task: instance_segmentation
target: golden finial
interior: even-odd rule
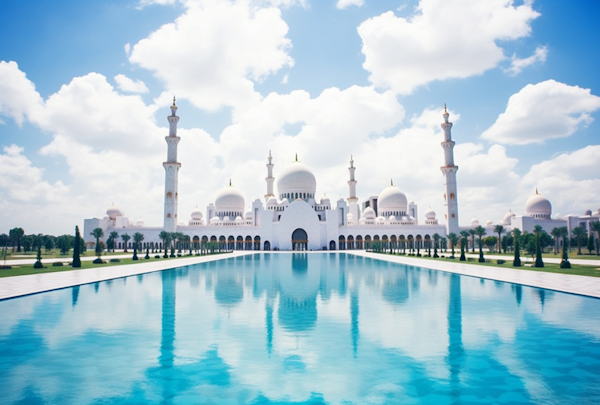
[[[231,187],[232,186],[232,182],[230,177],[229,182],[229,186]]]
[[[298,162],[298,155],[296,152],[295,157],[295,161]]]
[[[447,111],[446,102],[444,105],[444,112],[447,113]]]
[[[173,100],[173,106],[176,107],[176,99],[174,95]]]
[[[391,177],[390,182],[390,186],[393,186],[393,180]]]

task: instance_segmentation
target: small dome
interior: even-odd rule
[[[143,227],[145,225],[145,221],[144,223],[143,218],[142,220],[141,218],[137,220],[136,225],[136,226],[141,227]]]
[[[392,214],[389,218],[389,221],[396,221],[396,217],[393,215]]]
[[[252,211],[247,211],[245,214],[245,219],[247,220],[251,220],[253,219],[253,215]]]
[[[476,227],[480,225],[479,221],[478,221],[474,216],[471,221],[471,225],[472,227]]]
[[[502,220],[503,225],[510,225],[511,223],[511,218],[516,216],[510,209],[509,212],[505,214],[504,218],[503,216],[503,222]]]
[[[116,207],[113,202],[113,204],[107,209],[106,213],[108,217],[112,220],[116,219],[116,217],[118,217],[123,216],[123,215],[119,208]]]
[[[277,198],[273,196],[274,197],[270,197],[267,201],[267,206],[269,207],[278,205]]]
[[[375,212],[371,207],[367,207],[363,212],[362,214],[362,218],[368,220],[374,220],[376,216]]]
[[[535,218],[545,218],[550,219],[552,211],[551,205],[548,199],[538,193],[537,188],[534,194],[528,199],[525,205],[525,212],[527,216],[531,216]]]
[[[230,184],[230,185],[222,189],[217,195],[215,201],[215,207],[218,212],[228,211],[243,212],[245,203],[242,193],[238,189],[234,187]]]
[[[379,216],[376,219],[376,221],[377,223],[381,223],[385,222],[386,218],[385,220],[385,217],[381,216]]]
[[[428,208],[424,215],[427,220],[432,220],[436,219],[436,213],[430,208]]]
[[[384,216],[389,216],[393,212],[398,212],[402,214],[406,213],[407,209],[407,199],[405,194],[397,187],[393,185],[387,187],[379,194],[377,203],[378,205],[378,211]]]
[[[592,215],[592,211],[589,209],[585,211],[584,214],[586,216],[590,216]]]
[[[486,223],[486,227],[491,227],[493,226],[493,222],[492,220],[488,220]]]
[[[197,208],[193,210],[191,214],[191,219],[197,221],[202,220],[203,216],[202,211]]]
[[[347,215],[347,219],[350,221],[354,219],[354,217],[352,213],[348,213]]]
[[[210,223],[211,225],[213,224],[217,224],[221,222],[220,218],[216,216],[210,219]]]
[[[235,219],[236,224],[237,223],[241,223],[243,220],[241,216],[237,216]]]
[[[316,178],[310,169],[304,164],[296,160],[285,167],[280,174],[277,183],[277,189],[280,194],[293,193],[307,193],[314,196],[316,189]]]
[[[288,206],[289,204],[289,200],[286,198],[285,198],[281,200],[281,204],[284,206]]]
[[[326,204],[330,204],[330,199],[326,195],[321,198],[320,202],[322,205]]]

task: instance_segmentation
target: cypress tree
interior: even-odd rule
[[[38,246],[37,259],[33,267],[36,269],[44,268],[44,267],[41,261],[42,260],[41,251],[41,246],[42,245]]]
[[[515,267],[519,267],[521,266],[520,253],[520,231],[516,227],[514,231],[513,229],[514,237],[514,255],[513,266]]]
[[[75,236],[73,254],[72,267],[75,268],[81,268],[80,252],[81,238],[78,226],[76,226],[75,231]]]
[[[539,232],[536,236],[536,256],[535,265],[533,266],[543,268],[544,264],[542,258],[540,243],[540,237]]]

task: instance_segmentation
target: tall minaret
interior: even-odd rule
[[[459,167],[454,164],[453,150],[455,143],[451,137],[451,129],[453,124],[448,121],[449,115],[445,104],[443,117],[445,121],[440,125],[444,131],[444,140],[441,144],[444,150],[444,165],[440,168],[445,177],[445,195],[444,195],[446,210],[447,232],[452,233],[459,234],[457,192],[456,173]]]
[[[274,196],[273,191],[273,182],[274,184],[273,169],[274,165],[272,164],[272,160],[271,151],[269,151],[268,162],[267,166],[268,172],[268,177],[266,178],[265,179],[267,183],[267,194],[265,194],[265,200],[268,200],[269,198]]]
[[[176,115],[177,109],[174,96],[171,108],[171,115],[167,117],[170,125],[169,136],[165,137],[168,147],[167,161],[162,164],[165,169],[165,192],[164,215],[164,230],[168,232],[175,232],[177,224],[178,188],[178,172],[182,164],[177,161],[177,147],[180,139],[177,135],[177,124],[180,118]]]
[[[351,156],[350,163],[350,167],[348,168],[350,176],[350,180],[348,181],[349,189],[349,196],[346,200],[350,203],[355,202],[359,201],[358,200],[356,196],[356,186],[357,182],[355,179],[355,170],[354,163],[352,155]]]

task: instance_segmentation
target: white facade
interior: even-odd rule
[[[368,206],[361,211],[357,190],[354,160],[350,159],[348,187],[350,192],[347,198],[338,200],[333,206],[328,196],[316,199],[317,179],[310,169],[296,158],[277,173],[274,169],[273,158],[270,151],[268,156],[265,199],[252,201],[251,210],[245,211],[246,204],[243,194],[231,183],[216,194],[214,202],[207,205],[205,219],[200,209],[193,210],[187,225],[183,226],[178,218],[178,172],[181,166],[177,159],[177,147],[180,139],[177,135],[177,107],[174,99],[168,119],[170,126],[169,136],[165,137],[168,146],[167,161],[163,163],[165,171],[164,223],[162,228],[145,227],[142,220],[134,223],[114,206],[107,210],[107,216],[101,219],[85,219],[84,236],[86,242],[93,242],[90,232],[97,227],[104,229],[105,241],[113,230],[121,236],[126,233],[131,236],[138,231],[144,235],[143,248],[162,248],[162,242],[159,237],[160,231],[179,232],[190,237],[193,246],[206,242],[218,242],[228,249],[275,250],[316,250],[365,249],[372,241],[393,242],[405,242],[405,248],[425,248],[435,233],[446,236],[446,226],[438,223],[433,210],[427,210],[425,223],[420,225],[417,218],[418,206],[413,201],[409,203],[405,194],[393,182],[376,197],[370,197]],[[443,126],[446,138],[443,143],[446,159],[446,168],[458,169],[453,164],[452,148],[448,149],[445,144],[455,145],[450,138],[448,115],[445,111]],[[446,176],[446,194],[450,190],[456,196],[456,176],[443,171]],[[455,198],[454,203],[449,205],[457,220],[457,206]],[[122,240],[117,238],[116,248],[123,248]],[[129,240],[128,248],[133,247],[133,240]]]

